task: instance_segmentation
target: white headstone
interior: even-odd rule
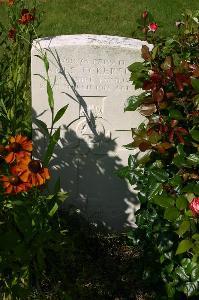
[[[51,117],[47,99],[46,84],[43,79],[35,74],[45,75],[44,67],[42,61],[37,57],[39,49],[47,50],[47,55],[50,62],[50,67],[49,71],[51,82],[55,82],[53,87],[56,111],[65,105],[69,104],[66,114],[56,125],[61,127],[61,140],[51,163],[52,167],[55,171],[55,176],[61,176],[61,185],[63,189],[70,192],[70,202],[80,207],[90,220],[100,220],[110,227],[118,229],[126,224],[133,224],[134,218],[134,213],[137,203],[135,196],[126,182],[119,179],[115,173],[120,167],[127,165],[128,157],[130,153],[122,146],[131,142],[131,128],[137,127],[144,118],[137,112],[124,112],[124,105],[128,97],[140,93],[135,91],[129,79],[130,74],[127,68],[131,63],[141,60],[140,49],[145,42],[128,38],[112,36],[84,35],[69,35],[35,40],[32,49],[32,104],[35,115],[51,127]]]

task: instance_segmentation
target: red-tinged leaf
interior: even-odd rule
[[[153,88],[154,84],[150,81],[149,80],[145,80],[143,84],[143,87],[141,87],[145,90],[151,90]]]
[[[176,132],[177,140],[178,138],[179,143],[184,144],[185,144],[184,138],[180,135],[179,136],[178,132]]]
[[[142,58],[146,61],[152,60],[151,59],[151,55],[149,49],[146,45],[142,45],[141,54]]]
[[[154,101],[159,103],[160,102],[164,99],[164,92],[163,88],[158,89],[160,90],[154,90],[152,93],[152,94]]]
[[[169,134],[169,141],[172,143],[174,139],[174,130],[172,129]]]
[[[179,91],[183,91],[184,90],[184,86],[189,85],[191,85],[191,81],[190,77],[189,77],[185,75],[180,73],[176,73],[175,76],[176,85]]]
[[[181,127],[178,127],[174,130],[176,131],[186,135],[190,134],[189,133],[186,129]]]

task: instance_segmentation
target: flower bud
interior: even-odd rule
[[[142,18],[145,19],[148,17],[148,11],[145,10],[142,14]]]

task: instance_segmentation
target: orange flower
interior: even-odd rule
[[[12,6],[14,4],[15,0],[7,0],[7,2],[8,6]]]
[[[5,161],[8,163],[13,163],[16,159],[17,161],[23,158],[29,157],[31,153],[30,153],[32,150],[32,141],[28,140],[28,138],[24,136],[20,135],[16,135],[18,136],[12,137],[10,139],[10,144],[4,148],[9,152],[9,154],[5,156]]]
[[[19,19],[19,23],[25,25],[29,23],[35,19],[34,13],[33,15],[28,9],[23,9],[21,12],[21,18]]]
[[[22,182],[27,182],[33,186],[39,186],[44,184],[50,177],[48,168],[44,168],[39,160],[31,159],[30,157],[26,157],[26,158],[21,160],[18,165],[15,166],[11,168],[11,170],[12,174],[17,175],[18,175]]]
[[[18,193],[27,191],[31,186],[29,183],[25,183],[21,181],[19,177],[15,175],[8,176],[1,176],[0,180],[2,183],[3,187],[5,190],[5,194],[18,194]]]

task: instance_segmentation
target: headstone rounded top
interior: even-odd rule
[[[55,47],[62,47],[68,45],[85,45],[102,46],[117,47],[131,48],[136,49],[134,48],[140,49],[142,45],[147,45],[147,43],[150,48],[153,46],[144,41],[143,41],[136,39],[124,37],[116,36],[103,35],[85,34],[78,34],[74,35],[64,35],[52,37],[46,37],[34,40],[33,46],[37,46],[36,45],[38,42],[42,48]]]

